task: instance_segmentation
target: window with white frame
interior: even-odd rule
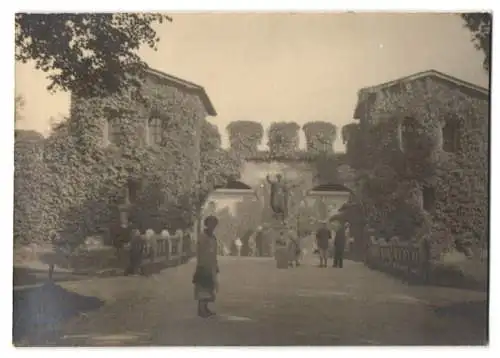
[[[104,121],[103,136],[105,145],[113,144],[118,145],[120,141],[121,132],[120,121],[118,118],[111,118]]]
[[[163,137],[163,128],[161,119],[155,116],[155,117],[150,118],[148,122],[148,127],[146,132],[147,134],[147,138],[148,144],[153,145],[158,145],[156,146],[162,145]]]

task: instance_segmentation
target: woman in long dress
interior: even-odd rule
[[[198,301],[198,315],[201,317],[208,317],[216,314],[208,308],[208,304],[215,301],[217,288],[218,284],[217,277],[219,270],[217,259],[217,252],[218,246],[214,231],[218,223],[218,219],[214,216],[208,216],[204,221],[205,229],[198,239],[197,248],[197,267],[193,279],[195,299]]]

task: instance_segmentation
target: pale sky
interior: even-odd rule
[[[487,88],[489,78],[482,68],[483,54],[475,49],[460,17],[452,14],[391,14],[361,13],[249,14],[172,14],[174,21],[157,28],[161,40],[157,52],[147,49],[140,51],[141,56],[152,67],[204,86],[219,115],[208,119],[218,126],[225,145],[227,141],[225,128],[229,122],[236,120],[252,120],[261,122],[265,128],[274,121],[295,121],[300,125],[313,120],[329,121],[337,125],[339,134],[335,146],[336,150],[343,150],[339,129],[351,121],[359,89],[425,70],[434,69]],[[69,112],[69,96],[65,93],[50,94],[46,91],[47,81],[43,72],[35,70],[33,64],[21,65],[16,65],[16,91],[25,97],[24,119],[17,128],[36,130],[47,136],[51,117],[59,118]]]

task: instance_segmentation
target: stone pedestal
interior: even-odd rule
[[[272,253],[276,261],[278,268],[288,268],[288,229],[286,225],[282,222],[278,220],[273,220],[268,227],[268,232],[272,239],[272,244],[273,248]]]

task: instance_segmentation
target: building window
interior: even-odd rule
[[[423,186],[422,191],[423,207],[427,212],[431,212],[434,210],[435,204],[435,190],[433,187],[427,186]]]
[[[458,151],[459,147],[459,132],[458,123],[454,120],[447,120],[445,125],[442,130],[443,142],[443,150],[447,152],[453,153]]]
[[[401,124],[400,131],[400,147],[404,153],[409,149],[414,147],[416,139],[417,133],[416,123],[414,119],[409,117],[405,117]]]
[[[104,131],[105,145],[114,144],[116,145],[119,144],[120,140],[121,133],[120,122],[118,118],[112,118],[114,119],[109,119],[105,121],[104,127]]]
[[[161,145],[163,140],[163,128],[161,119],[157,117],[153,117],[149,119],[149,120],[147,132],[148,140],[148,144],[153,145]]]
[[[127,198],[127,202],[131,203],[135,203],[137,195],[137,182],[131,179],[130,178],[127,182],[126,194]]]

